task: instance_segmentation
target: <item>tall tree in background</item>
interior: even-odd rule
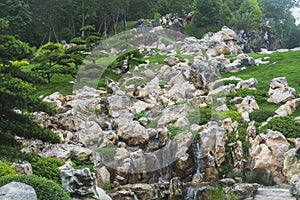
[[[202,26],[214,25],[218,23],[219,23],[220,17],[220,12],[222,4],[222,0],[196,0],[194,1],[195,15],[195,23],[199,26],[201,27]]]
[[[292,48],[300,45],[300,43],[298,40],[300,34],[300,30],[296,27],[295,23],[295,19],[292,14],[292,9],[299,6],[300,1],[298,0],[288,0],[290,1],[282,0],[258,0],[260,6],[263,12],[264,16],[264,17],[268,18],[269,24],[272,28],[274,32],[276,32],[279,37],[281,40],[283,47],[288,48]]]
[[[0,18],[2,18],[8,21],[9,26],[8,30],[8,34],[13,35],[23,40],[27,40],[27,35],[26,33],[28,32],[32,22],[32,14],[29,8],[29,5],[27,4],[22,0],[6,0],[8,1],[0,2],[0,10],[1,10],[0,14]]]
[[[256,29],[259,29],[260,26],[262,21],[262,12],[257,1],[258,0],[244,0],[239,9],[239,11],[241,14],[246,13],[250,13],[252,18],[252,27]]]

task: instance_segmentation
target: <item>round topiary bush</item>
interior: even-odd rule
[[[67,191],[66,191],[59,185],[54,182],[49,180],[45,178],[39,177],[32,175],[29,176],[25,175],[20,175],[16,176],[6,176],[0,177],[0,187],[1,187],[11,182],[19,182],[24,183],[31,186],[35,189],[37,196],[39,200],[71,200],[71,198]]]

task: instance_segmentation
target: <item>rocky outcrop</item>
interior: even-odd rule
[[[238,54],[242,53],[242,52],[241,48],[237,45],[237,36],[235,32],[229,28],[225,26],[218,32],[216,33],[209,33],[204,36],[201,40],[202,44],[206,46],[207,46],[208,51],[207,53],[211,55],[224,54]]]
[[[271,80],[270,85],[270,87],[268,93],[270,96],[268,100],[269,102],[278,103],[283,103],[294,99],[297,97],[297,93],[295,89],[288,86],[288,85],[287,81],[285,77],[279,77]]]
[[[33,200],[37,200],[37,195],[33,187],[25,184],[23,183],[16,182],[12,182],[10,183],[5,185],[1,187],[0,188],[0,200],[29,200],[27,199]]]
[[[61,170],[62,178],[62,184],[63,188],[67,190],[70,194],[73,199],[92,200],[94,200],[111,199],[102,192],[101,196],[100,197],[98,191],[102,189],[98,188],[97,189],[95,174],[91,173],[89,169],[87,168],[83,168],[85,169],[79,169],[77,170],[73,169],[65,170]]]
[[[28,162],[20,162],[18,163],[14,163],[13,166],[19,174],[22,174],[29,175],[33,174],[32,167],[30,163]]]
[[[291,183],[290,188],[290,193],[298,199],[300,196],[300,177],[298,174],[297,176],[293,176],[290,182]]]
[[[299,152],[297,149],[293,148],[294,149],[291,149],[284,154],[284,158],[283,173],[286,179],[289,183],[291,183],[294,176],[297,177],[299,176],[300,178],[300,165],[299,156]]]
[[[292,100],[288,101],[283,105],[278,108],[275,112],[280,116],[285,116],[290,115],[295,112],[300,104],[300,98],[299,98]]]
[[[258,189],[259,185],[259,184],[240,183],[237,183],[233,185],[231,191],[233,194],[237,194],[239,198],[240,199],[244,199],[252,197],[253,198]]]
[[[251,89],[255,89],[258,83],[258,81],[254,78],[249,78],[251,79],[241,81],[237,83],[239,84],[236,85],[236,89],[245,89],[243,88]]]
[[[250,156],[251,162],[250,166],[253,171],[258,173],[264,176],[269,176],[276,184],[283,183],[285,180],[284,176],[282,172],[284,166],[284,155],[289,149],[289,144],[285,137],[279,132],[275,131],[268,130],[266,135],[262,134],[258,135],[252,142],[251,140]]]
[[[125,124],[123,126],[118,129],[117,133],[120,138],[126,143],[130,146],[142,145],[146,143],[149,139],[149,137],[148,132],[144,126],[140,125],[141,124],[137,121],[132,121],[131,123]]]
[[[242,113],[242,117],[244,121],[249,122],[250,120],[249,113],[253,112],[254,110],[258,110],[259,108],[259,107],[254,97],[255,96],[248,96],[244,98],[243,98],[242,102],[239,104],[234,105],[237,107],[238,111],[238,112]]]

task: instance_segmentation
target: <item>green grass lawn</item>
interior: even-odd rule
[[[269,57],[270,64],[263,64],[256,66],[249,67],[245,70],[235,73],[226,73],[221,75],[221,78],[229,77],[234,75],[243,79],[248,79],[253,77],[258,80],[257,90],[267,92],[269,88],[269,83],[273,78],[283,76],[287,78],[288,83],[290,87],[294,87],[300,94],[300,51],[288,51],[290,52],[279,53],[275,53],[268,55],[252,54],[248,54],[255,58],[260,58]],[[58,91],[64,95],[71,94],[73,90],[73,86],[70,82],[75,80],[69,75],[56,75],[51,79],[51,83],[40,84],[36,85],[37,90],[32,94],[34,97],[38,97],[42,95],[48,95]],[[163,64],[163,60],[168,56],[151,56],[143,58],[151,61],[149,68],[155,71],[156,73]],[[106,70],[103,75],[101,79],[99,79],[100,83],[99,85],[103,85],[106,76],[111,77],[117,76],[110,70]],[[267,102],[259,104],[266,109],[274,110],[278,108],[278,105],[273,104]],[[28,73],[36,65],[32,64],[21,68]],[[111,58],[104,58],[101,60],[101,64],[105,63],[106,66],[111,62]],[[233,59],[236,55],[227,56]],[[142,72],[136,72],[134,74],[138,75]],[[299,108],[296,113],[300,113]],[[153,63],[159,63],[156,65]]]
[[[58,91],[62,94],[65,95],[72,94],[73,88],[74,85],[68,82],[74,81],[74,78],[70,75],[54,75],[50,83],[38,84],[34,85],[36,86],[36,92],[35,90],[32,94],[33,97],[38,97],[42,95],[46,96]],[[31,68],[32,68],[36,65],[32,64],[27,66],[22,67],[22,70],[26,72],[31,72]]]
[[[241,78],[245,80],[253,77],[257,79],[258,81],[257,89],[259,90],[268,91],[270,82],[273,78],[285,76],[289,85],[289,86],[295,88],[298,93],[300,93],[300,62],[299,64],[300,58],[300,51],[288,51],[290,52],[279,53],[275,53],[268,55],[252,54],[248,54],[251,56],[256,58],[260,57],[262,58],[266,57],[270,57],[270,64],[263,64],[256,66],[249,67],[245,70],[235,73],[227,73],[220,76],[223,78],[233,76],[233,75]]]
[[[299,62],[300,58],[300,51],[288,51],[290,52],[279,53],[275,53],[268,55],[252,54],[248,54],[255,58],[260,58],[269,57],[269,64],[263,64],[256,66],[249,67],[245,70],[239,72],[222,74],[221,77],[224,78],[232,76],[236,76],[245,80],[253,77],[258,80],[257,90],[259,91],[268,92],[269,88],[270,81],[274,78],[279,77],[286,77],[289,86],[295,88],[299,95],[300,92],[300,66]],[[279,108],[280,105],[275,105],[277,104],[266,102],[260,102],[259,105],[261,109],[266,110],[274,111]],[[300,108],[298,108],[296,112],[292,116],[300,116]],[[232,55],[228,57],[233,57]]]

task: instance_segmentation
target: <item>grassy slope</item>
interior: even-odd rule
[[[73,88],[73,84],[69,83],[70,81],[74,81],[74,77],[73,79],[71,75],[54,75],[54,76],[49,84],[37,84],[36,87],[37,90],[31,95],[34,97],[38,97],[42,95],[46,96],[58,91],[62,94],[65,95],[72,94]],[[34,65],[23,66],[22,69],[23,71],[30,72]]]
[[[222,78],[229,77],[234,75],[243,79],[248,79],[252,77],[256,78],[259,83],[256,89],[267,92],[269,88],[269,84],[272,79],[276,77],[285,76],[287,79],[289,86],[294,87],[300,94],[300,64],[298,63],[300,59],[300,51],[292,52],[291,50],[290,52],[280,53],[275,53],[268,55],[251,54],[249,55],[255,58],[260,58],[269,57],[270,64],[264,64],[257,66],[249,67],[245,70],[235,73],[227,73],[222,75]],[[48,95],[54,92],[58,91],[64,95],[72,93],[73,89],[73,84],[68,83],[75,80],[69,75],[55,75],[52,79],[50,84],[37,85],[37,91],[32,95],[36,97],[43,95]],[[152,63],[158,62],[160,64],[152,67],[156,68],[160,67],[163,62],[164,56],[151,56],[147,58]],[[279,107],[278,105],[267,103],[261,106],[265,107],[263,108],[274,110]],[[29,65],[22,68],[25,71],[30,71],[33,65]],[[298,109],[297,113],[300,114],[300,109]],[[154,69],[155,72],[159,69]],[[105,74],[110,76],[112,74]]]
[[[288,51],[290,52],[278,53],[274,53],[269,55],[251,54],[249,55],[255,58],[259,58],[270,57],[268,60],[270,61],[269,64],[262,64],[258,66],[249,67],[245,70],[235,73],[227,73],[222,75],[222,78],[233,76],[239,77],[245,80],[253,77],[258,80],[257,90],[268,92],[270,82],[273,78],[278,77],[282,77],[282,76],[286,77],[289,86],[295,88],[299,95],[300,92],[300,66],[299,62],[300,58],[300,51]],[[272,110],[274,111],[280,106],[275,104],[266,102],[259,105],[262,109],[267,110]],[[296,116],[300,116],[300,107],[293,115]]]

